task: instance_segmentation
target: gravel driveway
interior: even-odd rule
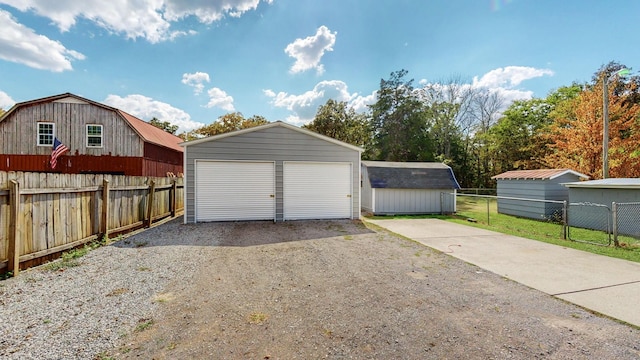
[[[41,268],[25,271],[17,278],[0,281],[0,357],[11,359],[342,359],[638,359],[640,355],[640,330],[587,312],[587,311],[382,230],[368,228],[358,221],[326,221],[223,223],[183,225],[180,218],[93,251],[81,259],[81,265],[51,272]]]

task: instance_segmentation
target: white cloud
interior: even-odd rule
[[[357,112],[362,112],[366,110],[366,106],[375,102],[375,92],[367,96],[361,96],[356,93],[349,93],[347,85],[343,81],[335,80],[329,81],[321,81],[311,90],[299,95],[289,94],[285,92],[281,92],[275,93],[272,89],[263,90],[264,94],[272,99],[271,103],[276,107],[284,108],[294,113],[288,117],[286,121],[296,124],[307,123],[313,120],[317,112],[318,107],[325,104],[328,99],[347,102],[349,106],[354,108]]]
[[[71,60],[84,60],[86,56],[76,51],[67,49],[60,43],[44,36],[36,34],[33,30],[19,23],[6,11],[0,10],[0,41],[0,58],[9,61],[23,64],[33,68],[58,72],[72,70]]]
[[[297,73],[312,69],[316,69],[318,74],[324,73],[324,67],[320,62],[322,57],[326,51],[332,51],[336,40],[337,32],[332,32],[324,25],[317,29],[316,35],[303,39],[299,38],[287,46],[284,51],[291,57],[297,59],[289,71],[292,73]]]
[[[196,72],[194,73],[184,73],[182,79],[182,83],[193,87],[196,95],[201,93],[204,89],[204,82],[210,82],[210,78],[208,74],[203,72]]]
[[[6,93],[4,91],[0,91],[0,109],[7,110],[13,106],[16,102]]]
[[[524,82],[524,81],[545,76],[554,76],[554,71],[547,69],[539,69],[531,67],[517,66],[509,66],[502,68],[498,68],[490,71],[480,77],[474,76],[471,83],[465,84],[461,84],[461,90],[470,89],[484,89],[494,93],[498,93],[503,100],[503,104],[504,110],[516,100],[527,100],[532,98],[534,94],[533,91],[516,88]],[[446,86],[438,83],[431,83],[425,79],[419,81],[420,85],[437,89]]]
[[[377,100],[377,91],[373,91],[370,95],[365,96],[361,96],[356,93],[352,98],[349,104],[356,112],[361,113],[368,111],[368,106],[374,104]]]
[[[264,89],[266,90],[263,90],[264,95],[266,95],[268,97],[275,97],[276,95],[276,94],[273,90],[269,89]]]
[[[143,95],[135,94],[129,95],[125,97],[110,94],[104,101],[104,103],[127,112],[143,120],[148,121],[154,117],[162,121],[166,121],[172,124],[179,126],[178,133],[190,131],[204,126],[204,124],[192,120],[189,114],[182,110],[163,102],[157,101]]]
[[[165,40],[171,37],[169,30],[170,24],[163,17],[161,12],[163,4],[163,0],[139,1],[117,0],[106,1],[96,0],[88,0],[78,1],[72,0],[60,1],[38,0],[1,0],[0,2],[10,5],[21,11],[32,11],[39,15],[50,19],[63,32],[69,31],[76,23],[79,18],[84,18],[109,31],[118,34],[123,34],[129,39],[144,38],[153,43]]]
[[[485,88],[493,92],[497,92],[504,100],[505,109],[512,103],[517,100],[527,100],[533,98],[533,91],[525,90],[516,88],[524,81],[544,76],[553,76],[554,72],[548,69],[539,69],[531,67],[517,66],[508,66],[503,68],[498,68],[490,71],[479,78],[475,76],[471,85],[473,88]]]
[[[523,81],[544,76],[550,76],[554,75],[553,71],[546,69],[537,69],[532,67],[514,66],[506,66],[508,67],[494,69],[485,74],[480,78],[474,76],[472,85],[475,87],[496,88],[510,88],[520,85]]]
[[[195,33],[191,31],[170,31],[171,23],[192,15],[203,23],[210,23],[226,16],[238,17],[248,11],[256,9],[261,0],[223,0],[213,1],[191,0],[148,0],[144,1],[114,0],[107,1],[101,0],[60,0],[56,1],[46,0],[0,0],[0,3],[9,5],[23,12],[32,11],[41,16],[48,18],[63,32],[70,30],[80,18],[88,20],[112,33],[122,34],[131,39],[142,38],[152,43],[174,39],[175,37]],[[274,0],[262,0],[269,4]]]
[[[209,89],[207,93],[209,97],[209,101],[206,107],[208,108],[217,107],[230,112],[236,111],[233,104],[234,100],[233,97],[229,95],[224,91],[218,88],[214,87],[214,88]]]
[[[245,12],[256,9],[261,1],[259,0],[242,0],[204,1],[194,0],[190,1],[178,0],[165,0],[165,11],[164,15],[167,20],[172,21],[176,21],[188,16],[194,16],[204,23],[211,23],[221,19],[227,14],[232,17],[241,17]],[[274,0],[263,0],[266,4],[271,4]]]

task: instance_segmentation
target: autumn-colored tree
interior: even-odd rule
[[[255,115],[249,118],[245,118],[240,112],[234,112],[223,115],[214,122],[201,128],[195,130],[194,133],[201,136],[211,136],[229,132],[253,127],[269,123],[264,117]]]
[[[545,98],[537,98],[516,101],[509,106],[497,123],[489,129],[489,139],[491,156],[494,167],[494,174],[516,169],[526,170],[543,168],[548,165],[543,161],[549,152],[547,145],[549,140],[546,134],[548,128],[554,121],[550,114],[553,112],[562,114],[562,109],[568,105],[567,100],[577,97],[582,92],[582,85],[574,84],[570,86],[562,87],[553,91]]]
[[[548,136],[551,152],[545,159],[549,167],[562,168],[570,168],[596,179],[602,178],[603,124],[603,79],[622,68],[621,64],[613,67],[611,62],[600,71],[595,83],[585,86],[578,96],[563,103],[551,113],[555,123],[548,128]],[[624,79],[613,77],[607,90],[609,94],[609,147],[608,151],[610,172],[610,177],[640,177],[640,100],[640,78]]]

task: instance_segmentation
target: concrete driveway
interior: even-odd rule
[[[636,305],[640,299],[640,263],[631,262],[554,245],[435,219],[414,219],[370,220],[365,220],[374,224],[497,274],[583,307],[636,326],[640,326],[640,307]]]

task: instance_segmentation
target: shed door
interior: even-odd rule
[[[352,167],[350,163],[326,163],[304,162],[285,162],[283,171],[284,213],[284,220],[307,219],[322,219],[351,218],[352,200]]]
[[[246,162],[224,161],[196,161],[195,186],[196,221],[269,220],[273,220],[275,215],[275,188],[274,184],[275,178],[274,162]]]

